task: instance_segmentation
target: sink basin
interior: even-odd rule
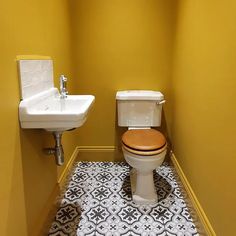
[[[87,119],[88,113],[92,106],[95,100],[95,97],[91,95],[68,95],[65,99],[60,98],[60,95],[57,88],[51,88],[47,90],[29,98],[27,98],[21,101],[19,107],[19,116],[22,129],[23,128],[39,128],[54,132],[57,131],[63,131],[68,130],[82,126]]]

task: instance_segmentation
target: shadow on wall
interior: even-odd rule
[[[169,131],[168,132],[169,128],[167,125],[167,121],[166,116],[163,108],[162,112],[162,116],[161,125],[160,127],[157,127],[157,131],[158,129],[165,137],[168,145],[167,150],[166,160],[169,160],[170,155],[169,154],[169,153],[172,149],[172,147]]]
[[[25,207],[23,185],[24,185],[22,173],[22,166],[20,157],[20,150],[19,133],[19,129],[18,129],[14,138],[14,142],[15,144],[9,152],[13,152],[14,157],[12,165],[11,174],[11,178],[9,184],[10,189],[9,190],[8,208],[7,210],[8,214],[6,215],[2,215],[3,219],[1,220],[6,219],[6,230],[5,234],[8,235],[13,235],[15,231],[14,232],[13,226],[14,228],[14,221],[16,220],[16,216],[20,215],[23,219],[25,215]],[[22,228],[18,228],[18,232],[25,232],[26,226],[24,220],[20,221],[22,222],[20,226]],[[18,120],[16,126],[18,126]],[[4,158],[8,158],[6,155]],[[4,234],[4,231],[0,233]],[[4,179],[3,182],[5,181]]]
[[[21,154],[22,160],[23,182],[24,189],[25,209],[26,218],[28,234],[32,236],[35,229],[36,229],[41,216],[42,217],[42,213],[53,190],[55,186],[57,179],[57,170],[53,156],[47,156],[43,153],[42,149],[46,146],[53,141],[50,134],[43,130],[37,129],[32,130],[20,129],[20,134]]]
[[[115,113],[116,111],[115,120],[115,133],[114,131],[115,135],[114,139],[115,141],[115,148],[114,157],[114,161],[125,161],[124,158],[122,148],[122,137],[123,133],[125,133],[127,129],[127,127],[119,127],[118,124],[118,117],[117,110],[117,106],[116,104],[116,108]]]

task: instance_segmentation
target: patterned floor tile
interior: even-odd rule
[[[130,167],[124,162],[117,163],[109,162],[79,162],[77,165],[62,199],[61,206],[58,210],[50,229],[48,235],[67,236],[119,236],[123,235],[130,236],[157,236],[155,235],[171,236],[175,235],[180,236],[188,236],[199,235],[186,203],[186,194],[180,186],[175,171],[168,163],[164,163],[161,167],[154,171],[154,181],[159,200],[157,204],[147,205],[136,205],[132,200],[130,181],[129,175]]]
[[[78,227],[80,216],[80,207],[77,205],[69,203],[65,204],[62,204],[58,211],[57,212],[54,222],[53,222],[48,235],[64,235],[62,236],[67,235],[73,236],[71,235],[76,235],[75,233]]]
[[[116,235],[118,236],[122,234],[128,233],[130,230],[130,225],[122,221],[120,221],[119,217],[115,216],[113,216],[105,222],[103,222],[99,224],[98,225],[96,229],[97,229],[98,235],[103,235],[107,236],[112,235],[110,236]]]

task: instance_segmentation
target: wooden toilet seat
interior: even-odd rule
[[[167,145],[166,140],[163,134],[160,132],[154,129],[137,129],[133,130],[129,130],[124,133],[122,137],[123,148],[132,153],[145,156],[155,155],[165,150]]]

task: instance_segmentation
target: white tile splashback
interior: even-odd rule
[[[42,92],[51,88],[54,87],[53,78],[53,64],[52,60],[19,60],[19,71],[20,75],[21,91],[21,98],[24,99],[28,98],[38,93]]]

